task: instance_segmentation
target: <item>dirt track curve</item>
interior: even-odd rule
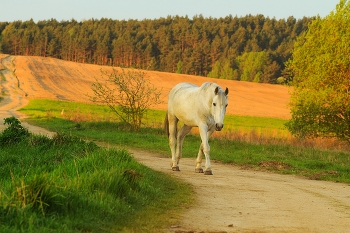
[[[288,175],[281,175],[258,171],[246,170],[230,165],[213,162],[213,176],[206,176],[202,174],[194,173],[195,159],[181,159],[180,164],[181,172],[172,172],[169,165],[170,159],[158,154],[152,154],[144,151],[130,150],[137,160],[154,169],[171,174],[193,185],[197,199],[196,205],[184,212],[178,224],[170,227],[165,231],[170,233],[209,232],[319,232],[336,232],[343,233],[350,232],[350,186],[346,184],[308,180],[299,177]],[[1,84],[8,94],[0,104],[0,122],[4,117],[15,116],[19,117],[24,121],[23,115],[19,114],[16,110],[27,103],[26,93],[17,84],[24,82],[21,78],[13,75],[14,66],[10,57],[6,57],[1,60],[4,67],[1,71],[7,80]],[[36,133],[51,134],[45,130],[26,124],[23,125]],[[40,86],[32,86],[39,91]],[[61,99],[69,97],[60,95]],[[212,148],[212,153],[215,153],[215,148]],[[55,90],[51,87],[52,95]],[[2,126],[1,122],[0,131]]]

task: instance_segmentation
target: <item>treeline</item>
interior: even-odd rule
[[[262,15],[239,17],[228,16],[224,18],[205,18],[200,15],[192,18],[176,16],[156,19],[132,20],[92,19],[79,22],[73,19],[69,21],[58,21],[54,19],[35,22],[32,20],[26,21],[0,22],[0,52],[15,55],[38,56],[51,57],[76,62],[139,68],[144,69],[197,75],[220,78],[270,83],[275,83],[278,77],[282,75],[285,61],[290,57],[295,38],[306,29],[312,18],[304,18],[297,21],[293,16],[286,19],[271,19]]]

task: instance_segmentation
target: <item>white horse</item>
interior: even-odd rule
[[[200,146],[196,162],[195,172],[199,173],[203,173],[202,164],[201,166],[203,153],[206,160],[204,174],[207,175],[212,175],[210,160],[210,147],[208,143],[208,139],[215,130],[220,132],[224,125],[223,123],[227,105],[228,105],[228,88],[224,91],[217,83],[206,82],[199,87],[193,84],[187,83],[178,83],[170,92],[168,98],[168,108],[165,120],[165,128],[168,134],[169,141],[172,157],[171,166],[173,171],[179,171],[179,161],[182,155],[182,146],[184,138],[190,131],[194,127],[199,127],[200,136],[202,142]],[[184,123],[183,127],[177,133],[177,124],[179,120]]]

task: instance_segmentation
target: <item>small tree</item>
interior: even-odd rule
[[[220,78],[223,79],[227,79],[232,80],[234,75],[234,70],[232,68],[229,60],[226,60],[222,69],[221,72]]]
[[[291,95],[291,102],[290,102],[292,118],[287,124],[288,129],[297,136],[306,137],[335,137],[345,140],[350,141],[350,36],[350,3],[345,0],[341,0],[334,11],[324,18],[317,18],[310,24],[307,32],[297,38],[292,55],[292,59],[287,62],[287,69],[292,73],[294,90]]]
[[[214,64],[213,69],[208,73],[207,77],[214,78],[220,78],[221,66],[221,65],[220,61],[216,61]]]
[[[101,70],[101,76],[106,79],[106,83],[102,84],[97,80],[92,84],[92,88],[94,95],[91,99],[92,101],[105,104],[124,122],[130,125],[133,131],[138,131],[140,128],[145,114],[150,107],[161,103],[160,97],[161,91],[154,87],[146,77],[145,72],[130,69],[126,70],[124,69],[120,72],[113,68],[113,72],[109,74]]]
[[[181,74],[183,73],[183,62],[180,60],[177,64],[177,68],[176,73]]]
[[[261,80],[260,76],[262,76],[264,68],[265,68],[268,62],[268,56],[267,52],[261,51],[263,52],[251,52],[243,53],[240,57],[239,55],[236,59],[237,64],[239,64],[239,68],[241,72],[240,80],[245,81],[261,82]]]

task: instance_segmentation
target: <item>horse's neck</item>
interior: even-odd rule
[[[207,108],[209,111],[212,103],[213,96],[210,92],[208,95],[208,90],[205,91],[201,90],[203,91],[199,91],[198,97],[198,101],[200,101],[202,106],[203,107]]]

